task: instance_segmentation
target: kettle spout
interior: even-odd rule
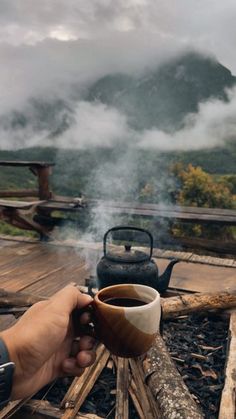
[[[158,291],[161,293],[165,291],[168,287],[169,284],[172,271],[174,265],[180,261],[181,260],[175,259],[173,259],[169,264],[163,274],[159,277],[158,282]]]

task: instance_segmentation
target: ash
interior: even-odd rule
[[[199,315],[193,315],[183,318],[167,321],[163,325],[163,338],[169,350],[171,356],[174,361],[176,366],[189,390],[201,407],[206,419],[214,419],[218,416],[221,394],[224,384],[225,373],[224,369],[225,365],[229,322],[227,318],[223,318],[218,315],[203,313]]]

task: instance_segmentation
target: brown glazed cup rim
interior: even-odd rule
[[[119,285],[114,285],[106,287],[102,289],[95,295],[94,300],[95,305],[96,301],[105,306],[107,306],[108,304],[100,299],[99,297],[105,290],[123,288],[130,288],[128,287],[143,289],[143,288],[147,289],[153,293],[153,300],[149,302],[148,302],[143,306],[125,307],[121,306],[117,306],[109,304],[109,307],[110,307],[115,310],[119,310],[124,308],[130,312],[133,311],[142,311],[146,309],[146,308],[156,304],[157,301],[160,301],[160,294],[153,288],[146,285],[136,284],[117,284]],[[114,298],[116,297],[114,294]]]

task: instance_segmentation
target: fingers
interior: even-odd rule
[[[88,367],[94,363],[96,358],[96,354],[94,350],[83,350],[78,353],[76,357],[72,358],[68,358],[64,360],[62,366],[63,372],[70,375],[79,376],[83,373],[84,369],[84,368]]]
[[[92,320],[92,316],[90,312],[87,311],[85,312],[84,313],[80,315],[79,319],[79,323],[82,325],[84,325],[89,324]]]
[[[70,313],[76,308],[81,308],[85,307],[90,304],[93,300],[92,297],[86,294],[82,294],[75,286],[69,285],[64,288],[58,292],[52,297],[51,296],[51,301],[54,305],[56,307],[62,311],[62,310],[68,312],[66,313]]]
[[[86,351],[80,351],[76,357],[76,359],[77,363],[80,367],[85,368],[91,365],[95,362],[96,358],[96,352],[93,350],[88,351],[88,350]]]
[[[89,336],[84,336],[80,338],[73,341],[71,350],[70,354],[72,357],[76,356],[76,355],[79,351],[90,350],[94,349],[95,344],[95,340],[93,337]]]

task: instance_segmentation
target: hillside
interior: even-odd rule
[[[32,144],[29,132],[33,136],[42,135],[42,140],[47,141],[47,137],[51,145],[56,147],[58,138],[76,125],[78,117],[78,105],[82,99],[83,103],[96,104],[102,103],[118,110],[125,116],[129,127],[138,132],[155,128],[168,132],[173,132],[182,128],[187,114],[198,112],[199,104],[215,97],[226,102],[228,98],[225,89],[236,85],[236,79],[229,70],[215,60],[197,53],[189,52],[154,69],[145,71],[141,76],[122,74],[108,74],[83,90],[83,94],[76,94],[76,84],[72,98],[68,92],[67,97],[63,91],[57,91],[58,98],[43,99],[33,97],[19,109],[15,109],[8,113],[0,115],[0,128],[5,136],[9,135],[8,148],[21,148]],[[11,143],[14,136],[15,142]]]
[[[126,150],[121,148],[117,149],[69,150],[61,150],[53,148],[31,148],[14,151],[0,151],[0,160],[33,160],[54,161],[56,165],[53,171],[52,182],[54,191],[61,194],[77,196],[82,193],[86,196],[127,199],[136,199],[138,190],[150,181],[160,185],[163,193],[168,195],[168,188],[165,189],[170,177],[169,170],[172,164],[176,162],[191,163],[195,166],[200,166],[208,173],[219,175],[235,174],[236,148],[236,143],[228,143],[225,147],[199,151],[171,153],[162,153],[150,151],[133,150],[128,155]],[[27,169],[21,169],[0,168],[0,188],[4,189],[8,187],[32,187],[33,177]],[[122,189],[116,190],[121,183]],[[170,189],[174,185],[169,185]]]
[[[173,129],[180,129],[183,124],[183,120],[188,113],[197,112],[199,103],[214,97],[226,101],[227,97],[225,92],[225,88],[229,88],[236,84],[236,79],[227,68],[212,59],[196,53],[189,53],[178,58],[163,65],[154,71],[146,73],[141,77],[137,78],[128,76],[121,74],[113,75],[109,75],[99,80],[90,88],[86,99],[90,101],[100,101],[103,103],[114,106],[126,114],[130,123],[134,128],[139,130],[148,129],[155,127],[165,131],[173,131]]]

